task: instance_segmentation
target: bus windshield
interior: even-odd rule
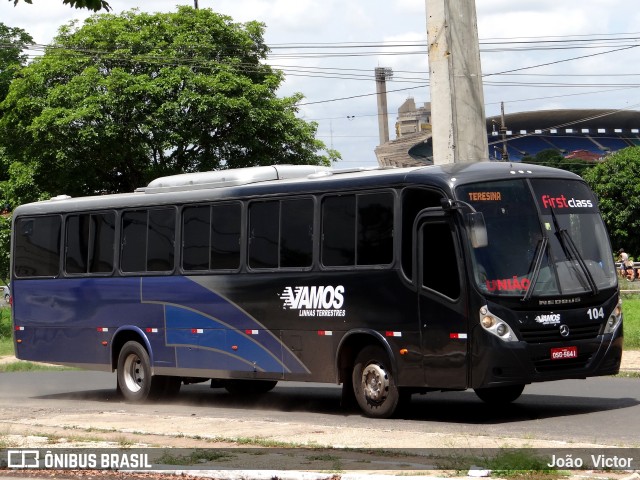
[[[610,253],[608,235],[597,208],[597,201],[586,185],[576,180],[532,179],[477,183],[458,187],[456,191],[458,198],[468,203],[484,215],[488,237],[488,246],[472,250],[473,271],[476,284],[484,293],[501,296],[520,297],[524,300],[534,297],[591,294],[617,285],[615,266]]]

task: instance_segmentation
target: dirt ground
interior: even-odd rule
[[[338,458],[333,451],[298,455],[239,453],[243,446],[238,444],[219,442],[200,436],[184,434],[188,432],[215,431],[221,419],[171,417],[137,414],[135,424],[145,426],[133,431],[123,427],[132,424],[131,414],[115,412],[100,415],[78,412],[72,415],[51,410],[38,412],[19,412],[19,405],[9,409],[0,409],[0,448],[146,448],[160,445],[164,448],[197,448],[235,450],[227,459],[213,461],[214,465],[222,462],[227,469],[238,469],[249,463],[263,470],[337,471],[347,471],[352,461],[355,470],[364,475],[360,458]],[[316,428],[312,431],[300,424],[280,425],[277,429],[285,434],[275,439],[285,444],[290,441],[302,445],[339,445],[354,448],[366,443],[368,449],[383,449],[375,440],[381,435],[373,428]],[[484,447],[499,449],[508,444],[510,448],[562,448],[567,446],[530,438],[496,438],[484,437],[474,439],[474,444],[480,442]],[[427,448],[447,447],[470,448],[469,437],[425,433],[419,440],[419,444]],[[273,424],[264,424],[257,418],[232,426],[238,437],[253,437],[263,431],[273,431]],[[631,471],[601,474],[579,471],[571,478],[626,479],[640,480],[640,473]],[[640,351],[624,351],[621,371],[640,373]],[[456,477],[461,472],[431,471],[416,467],[419,476]],[[56,476],[49,472],[43,478],[115,478],[107,476],[102,477],[92,472],[75,475]],[[411,469],[415,459],[394,457],[381,460]],[[400,436],[397,440],[397,448],[411,448],[417,438],[408,438],[406,444]],[[140,475],[140,477],[121,476],[116,478],[165,479],[164,475]],[[341,475],[327,474],[323,480],[341,480]],[[15,362],[15,357],[0,357],[0,363]],[[593,445],[571,444],[575,448],[593,448]],[[407,475],[407,468],[401,468],[403,477]],[[0,480],[5,472],[0,467]],[[188,471],[183,476],[190,476]]]

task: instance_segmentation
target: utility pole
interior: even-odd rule
[[[198,0],[194,0],[194,7],[195,9],[199,9],[198,2]]]
[[[506,135],[507,129],[505,121],[504,112],[504,102],[501,102],[501,122],[500,131],[502,135],[502,151],[501,160],[507,162],[505,161],[509,161],[509,155],[507,147]]]
[[[488,147],[477,28],[477,20],[474,0],[426,0],[429,63],[434,159],[435,164],[488,161]]]
[[[379,130],[379,141],[381,145],[389,141],[388,114],[387,99],[386,80],[392,78],[393,73],[391,68],[376,67],[375,70],[376,90],[377,96],[378,116]]]

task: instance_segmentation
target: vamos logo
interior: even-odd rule
[[[543,314],[536,316],[534,320],[538,323],[545,325],[556,325],[560,323],[561,321],[561,315],[559,314]]]
[[[304,286],[286,287],[279,297],[283,302],[283,309],[298,310],[300,316],[337,316],[344,317],[346,312],[342,308],[344,304],[344,286],[341,285],[337,286]]]

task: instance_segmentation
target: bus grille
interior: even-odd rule
[[[587,340],[596,338],[601,329],[601,324],[588,323],[590,324],[572,325],[569,326],[570,332],[567,337],[562,337],[560,334],[559,326],[521,326],[520,329],[521,338],[528,343],[542,343],[563,342],[579,340]]]

